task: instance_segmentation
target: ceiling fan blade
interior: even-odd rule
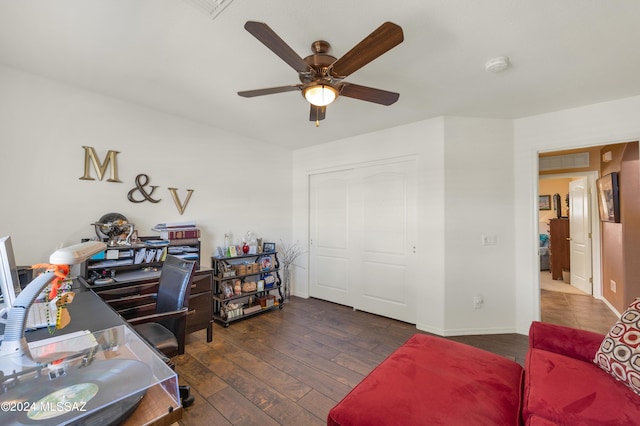
[[[268,88],[252,90],[244,91],[237,92],[239,96],[246,97],[248,98],[253,97],[274,94],[292,91],[299,90],[301,89],[302,85],[287,85],[289,86],[284,86]]]
[[[344,78],[356,71],[402,42],[404,38],[402,28],[394,23],[389,22],[385,22],[368,36],[330,66],[330,74],[335,78]]]
[[[320,121],[325,119],[326,111],[326,106],[316,106],[312,104],[310,106],[310,116],[309,120],[312,121]]]
[[[400,95],[397,93],[373,88],[350,83],[343,83],[340,90],[340,96],[343,96],[388,106],[394,103],[398,100]]]
[[[301,73],[306,73],[311,71],[310,66],[289,46],[266,24],[264,23],[252,21],[247,21],[244,28],[294,69]]]

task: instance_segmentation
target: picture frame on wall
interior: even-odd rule
[[[609,222],[620,223],[620,206],[618,182],[618,173],[612,172],[596,180],[597,193],[600,218],[601,222]]]
[[[272,253],[276,251],[276,244],[274,243],[268,242],[264,242],[263,245],[263,253]]]
[[[540,195],[539,198],[539,210],[551,210],[551,195]]]

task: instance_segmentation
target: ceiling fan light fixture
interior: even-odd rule
[[[303,94],[306,100],[310,103],[317,106],[325,106],[330,104],[336,99],[338,95],[338,91],[333,87],[329,85],[323,84],[317,84],[306,87],[303,91]]]

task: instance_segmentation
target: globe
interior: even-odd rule
[[[128,222],[126,217],[124,215],[117,213],[109,213],[102,216],[97,222],[93,223],[97,236],[101,239],[108,239],[110,245],[116,245],[121,236],[125,236],[126,240],[129,240],[130,235],[133,233],[134,225]]]

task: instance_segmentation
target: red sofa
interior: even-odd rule
[[[417,334],[413,336],[377,367],[340,402],[330,410],[327,420],[328,426],[437,425],[517,425],[538,426],[561,425],[627,425],[640,424],[640,396],[597,366],[592,360],[603,339],[604,335],[535,321],[531,326],[529,336],[529,348],[524,369],[517,363],[501,356],[439,337]]]
[[[533,322],[529,334],[529,349],[525,365],[524,397],[522,407],[522,417],[525,425],[636,425],[640,424],[640,397],[628,387],[615,379],[593,362],[595,356],[605,335],[544,323]]]

